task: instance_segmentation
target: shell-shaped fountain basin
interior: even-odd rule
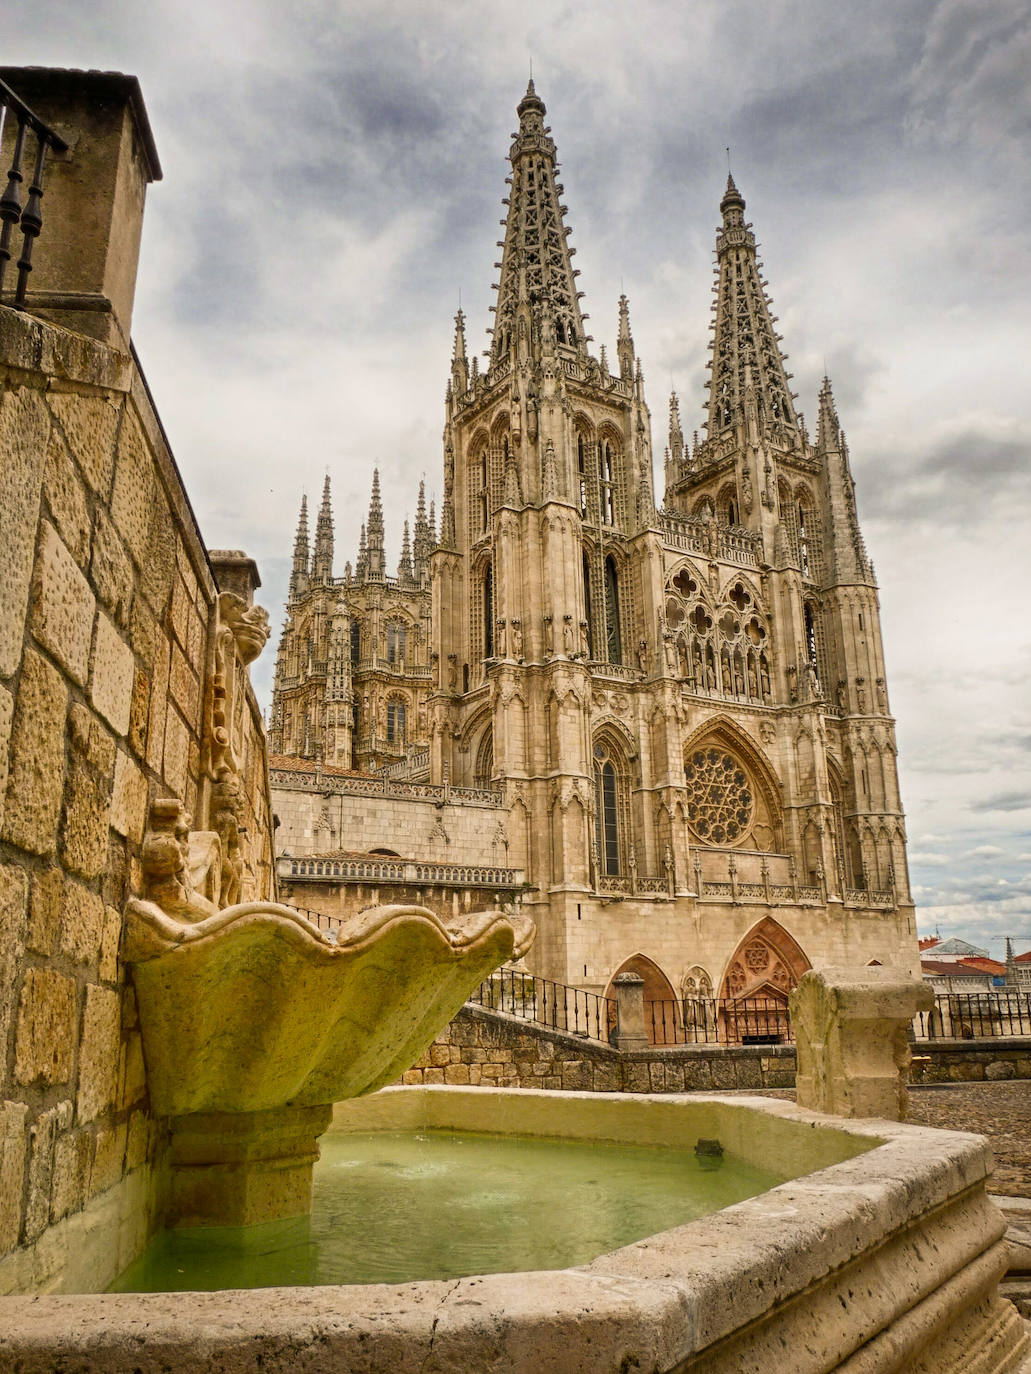
[[[122,951],[135,983],[151,1103],[156,1114],[177,1117],[200,1113],[249,1113],[326,1104],[368,1093],[397,1078],[415,1059],[489,972],[528,949],[535,934],[533,923],[521,914],[491,910],[446,923],[426,907],[400,905],[373,907],[344,920],[328,935],[292,908],[264,902],[231,906],[195,923],[182,923],[151,902],[134,899],[127,906]]]

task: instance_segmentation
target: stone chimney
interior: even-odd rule
[[[0,66],[0,78],[38,117],[68,143],[68,152],[48,155],[43,179],[42,230],[36,247],[25,304],[29,312],[128,351],[146,187],[162,175],[138,80],[133,76],[112,72]],[[10,118],[4,131],[1,168],[6,179],[16,121]]]

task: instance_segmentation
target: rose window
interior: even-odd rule
[[[696,836],[703,841],[715,845],[734,844],[748,832],[754,813],[754,799],[747,775],[732,755],[718,748],[694,750],[685,766],[689,823]]]

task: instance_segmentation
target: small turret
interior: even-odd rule
[[[359,546],[355,569],[358,580],[362,581],[366,580],[368,572],[367,532],[365,522],[361,522]]]
[[[418,492],[416,515],[414,529],[414,576],[416,581],[423,582],[429,574],[429,558],[432,551],[434,540],[426,514],[425,485],[424,480],[420,480]]]
[[[414,580],[411,551],[411,544],[409,522],[406,517],[403,526],[402,544],[398,567],[398,578],[400,582],[410,583]]]
[[[873,582],[873,571],[859,525],[855,499],[855,487],[851,472],[847,445],[839,421],[829,379],[825,375],[819,395],[816,452],[824,467],[830,518],[828,530],[831,569],[836,579],[847,582]]]
[[[679,403],[676,391],[672,389],[669,406],[669,448],[671,461],[679,467],[684,458],[684,441],[679,409]]]
[[[453,393],[460,397],[465,395],[469,382],[469,366],[464,329],[465,317],[460,307],[455,316],[455,328],[451,378]]]
[[[328,472],[325,478],[322,501],[317,520],[312,563],[312,581],[316,583],[331,581],[334,549],[334,530],[331,506],[330,489],[330,479]]]
[[[295,600],[307,592],[309,584],[309,542],[306,495],[302,495],[300,511],[294,546],[293,561],[289,590],[290,599]]]
[[[619,301],[619,314],[617,344],[617,355],[621,380],[632,381],[634,376],[635,349],[630,327],[628,301],[625,294],[621,294]]]

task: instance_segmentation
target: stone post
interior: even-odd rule
[[[895,968],[876,967],[830,967],[808,970],[790,996],[790,1010],[797,1048],[797,1099],[799,1107],[846,1117],[875,1117],[897,1121],[905,1118],[908,1099],[906,1080],[911,1055],[907,1032],[915,1013],[933,1008],[933,994],[930,986]]]
[[[645,1027],[643,990],[645,981],[638,974],[627,972],[617,976],[613,983],[616,996],[616,1022],[615,1045],[618,1050],[632,1050],[647,1049],[649,1042]]]
[[[232,593],[241,598],[248,607],[254,605],[254,593],[262,585],[256,562],[241,550],[211,550],[208,555],[214,577],[219,591]]]
[[[0,78],[70,145],[66,153],[48,158],[44,178],[43,225],[28,284],[26,307],[33,313],[128,351],[146,188],[162,174],[137,78],[122,73],[0,66]]]

